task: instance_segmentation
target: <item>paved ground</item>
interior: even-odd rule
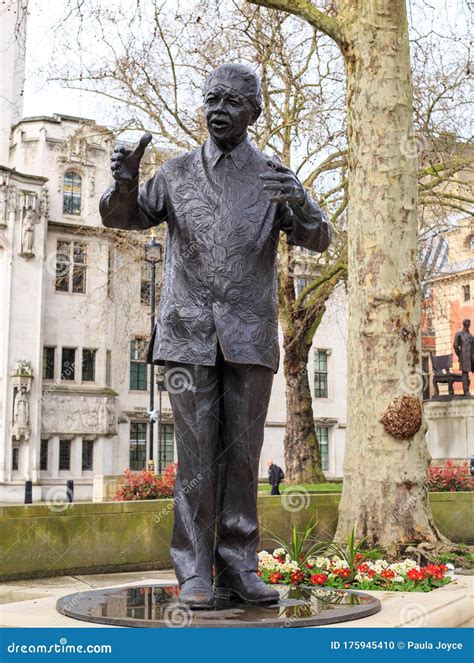
[[[78,621],[59,614],[55,609],[56,599],[70,593],[105,587],[142,584],[146,582],[163,582],[176,581],[172,570],[56,577],[32,580],[14,581],[0,585],[0,627],[77,627],[116,628]],[[361,627],[465,627],[474,625],[474,576],[458,576],[454,582],[430,593],[368,592],[381,599],[383,609],[375,615],[363,619],[330,626],[330,628]]]

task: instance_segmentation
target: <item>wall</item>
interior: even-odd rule
[[[95,503],[48,506],[38,505],[0,507],[0,579],[4,580],[25,577],[43,577],[76,573],[101,572],[105,573],[129,570],[166,568],[171,566],[169,551],[173,518],[173,500],[150,501]],[[261,548],[272,549],[279,546],[273,539],[280,537],[289,538],[294,523],[300,530],[311,518],[318,522],[316,536],[320,539],[331,538],[335,531],[340,496],[331,494],[308,494],[299,502],[284,502],[284,497],[259,496],[258,500],[261,529]],[[474,502],[474,493],[430,493],[430,502],[435,522],[443,534],[455,541],[474,542],[474,525],[472,517]]]

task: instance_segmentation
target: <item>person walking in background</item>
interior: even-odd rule
[[[267,461],[268,469],[269,482],[271,486],[271,495],[280,495],[279,484],[283,481],[284,477],[284,473],[282,469],[277,465],[272,462],[274,461],[270,459]]]

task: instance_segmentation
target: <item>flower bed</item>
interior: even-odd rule
[[[118,487],[114,500],[119,501],[140,500],[164,498],[173,496],[176,478],[177,464],[173,463],[166,467],[162,475],[156,475],[151,470],[133,471],[127,469],[119,480]]]
[[[447,492],[470,491],[474,489],[474,481],[471,477],[470,472],[469,465],[467,461],[459,465],[456,464],[449,458],[444,465],[431,464],[429,470],[429,492]]]
[[[356,564],[352,571],[347,561],[338,557],[325,557],[319,556],[307,559],[300,563],[290,558],[282,547],[271,553],[265,551],[259,552],[259,575],[267,584],[308,585],[361,590],[410,591],[430,591],[451,582],[451,577],[446,574],[448,567],[444,564],[421,567],[413,560],[407,559],[393,563],[383,559],[367,560],[361,552],[356,555]]]

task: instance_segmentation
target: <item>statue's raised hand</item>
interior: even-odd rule
[[[113,178],[119,182],[130,182],[138,176],[140,163],[146,148],[152,139],[151,133],[145,133],[141,138],[134,150],[130,150],[124,147],[115,148],[111,157],[111,168]]]

